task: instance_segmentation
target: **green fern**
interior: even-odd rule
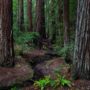
[[[51,77],[47,76],[43,79],[38,80],[40,81],[35,81],[34,84],[35,87],[39,87],[41,89],[39,90],[44,90],[46,86],[50,83],[50,78]]]

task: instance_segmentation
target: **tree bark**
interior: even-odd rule
[[[39,43],[40,49],[42,46],[42,40],[46,38],[45,24],[45,15],[44,4],[44,0],[36,0],[36,16],[37,20],[36,31],[39,32],[40,36]]]
[[[74,78],[89,79],[90,79],[90,0],[78,0],[77,15],[77,19],[76,32],[75,47],[74,55],[73,66],[74,66],[73,70],[73,74]]]
[[[32,0],[27,0],[28,10],[27,9],[28,15],[29,26],[29,30],[28,31],[32,32],[33,30],[32,17]]]
[[[50,13],[52,18],[51,19],[51,23],[52,35],[51,42],[53,45],[56,41],[57,31],[56,27],[55,14],[55,0],[52,0],[51,3],[50,7],[51,5],[51,12]]]
[[[64,28],[64,46],[67,46],[69,42],[69,0],[64,0],[63,12],[63,16]]]
[[[18,0],[19,10],[19,22],[18,20],[19,24],[19,29],[20,31],[24,31],[24,11],[23,4],[24,6],[23,1],[24,0]]]
[[[13,66],[14,62],[14,56],[13,41],[13,37],[12,24],[13,26],[12,17],[12,0],[2,0],[2,4],[1,2],[2,6],[1,4],[2,8],[1,6],[2,12],[2,17],[1,15],[2,19],[2,29],[1,27],[2,34],[1,32],[2,37],[0,38],[3,40],[0,40],[1,45],[2,43],[2,48],[1,52],[0,52],[2,56],[0,56],[0,65],[3,66],[9,66],[7,67]]]
[[[2,36],[1,23],[1,0],[0,1],[0,58],[2,58]]]
[[[59,22],[63,21],[62,16],[63,11],[62,8],[62,0],[58,0],[58,16]]]

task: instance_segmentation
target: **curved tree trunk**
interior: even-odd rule
[[[74,56],[73,64],[74,66],[73,74],[75,78],[88,79],[90,79],[90,0],[78,0],[77,16],[77,20],[76,33],[75,47]]]

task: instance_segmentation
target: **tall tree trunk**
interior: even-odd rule
[[[0,34],[1,36],[1,0],[0,1]],[[0,38],[1,38],[2,37],[0,37]]]
[[[18,20],[19,24],[19,29],[20,31],[24,31],[24,8],[23,7],[24,3],[23,2],[25,1],[21,0],[18,0],[19,10],[19,22]]]
[[[69,0],[64,0],[63,12],[63,16],[64,28],[64,46],[67,46],[69,42]]]
[[[58,15],[59,13],[58,18],[60,22],[63,20],[62,17],[62,0],[58,0]]]
[[[1,15],[2,19],[2,29],[1,27],[2,33],[2,42],[1,41],[0,39],[0,43],[2,43],[2,51],[1,49],[2,52],[1,53],[2,56],[0,58],[0,65],[5,66],[9,66],[7,67],[13,66],[14,62],[14,55],[13,46],[13,41],[12,43],[13,39],[12,35],[13,37],[12,26],[13,22],[12,21],[12,0],[2,0],[2,4],[1,2],[2,6],[1,4],[2,8],[1,6],[2,10],[2,17]]]
[[[0,16],[1,14],[1,0],[0,1]]]
[[[74,65],[73,72],[73,76],[76,78],[86,79],[90,79],[90,0],[78,0],[77,16],[77,20],[76,33],[75,48],[74,54],[73,67]]]
[[[32,17],[32,0],[27,0],[28,10],[27,9],[28,15],[29,26],[29,30],[28,31],[32,32],[33,30]]]
[[[44,4],[44,0],[36,0],[36,12],[37,20],[36,31],[39,32],[40,36],[39,43],[41,48],[42,44],[42,40],[46,38],[45,24],[45,15]]]
[[[55,0],[51,0],[51,6],[50,4],[51,8],[51,12],[50,13],[52,18],[51,19],[51,23],[52,35],[51,42],[52,44],[56,42],[56,38],[57,34],[56,26],[55,15]]]
[[[0,1],[0,58],[2,58],[2,36],[1,23],[1,0]]]
[[[0,2],[0,39],[1,37],[1,0]]]
[[[61,25],[63,22],[63,4],[62,0],[58,0],[58,21],[57,19],[58,23],[58,33],[60,41],[60,46],[63,47],[63,38],[62,40],[63,36],[63,33]]]
[[[46,30],[46,36],[48,39],[50,35],[49,35],[50,33],[49,28],[49,23],[50,25],[49,20],[49,7],[50,3],[49,5],[49,0],[46,0],[45,3],[45,7],[46,5],[45,11],[46,12],[45,15],[46,24],[45,22],[46,26],[45,24]]]

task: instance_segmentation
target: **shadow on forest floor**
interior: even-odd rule
[[[15,87],[11,89],[10,88],[12,87],[1,89],[0,90],[19,90],[20,87],[20,90],[39,90],[41,89],[36,89],[33,85],[33,81],[32,82],[30,78],[32,78],[32,80],[37,80],[38,79],[42,77],[50,75],[51,77],[51,78],[55,79],[55,74],[54,70],[57,69],[60,71],[60,75],[61,74],[67,78],[67,79],[72,81],[72,85],[69,89],[69,87],[61,87],[61,86],[55,89],[58,90],[90,90],[90,81],[88,80],[77,80],[73,81],[71,77],[71,66],[68,64],[66,64],[63,58],[56,55],[57,54],[53,52],[49,52],[42,50],[35,50],[31,52],[26,52],[21,55],[22,56],[17,57],[16,62],[16,66],[13,68],[8,69],[3,68],[4,70],[3,74],[2,72],[1,72],[2,68],[0,68],[0,72],[4,75],[2,75],[2,77],[0,73],[0,85],[1,87],[3,84],[4,88],[6,84],[8,86],[12,86],[14,85]],[[56,90],[50,87],[48,87],[44,90]],[[33,74],[33,77],[29,77],[29,75],[30,75]],[[17,83],[17,82],[21,82],[22,83]],[[16,89],[14,88],[17,87]],[[4,77],[5,75],[5,79]],[[16,87],[15,85],[16,83]],[[30,68],[31,67],[33,68]]]

